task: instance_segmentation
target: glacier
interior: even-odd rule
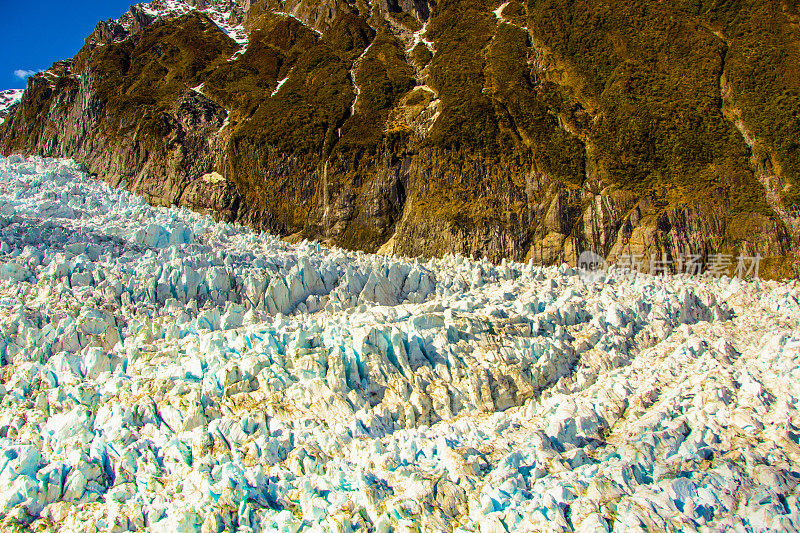
[[[614,269],[590,279],[577,269],[464,258],[410,259],[347,251],[305,241],[296,245],[182,209],[150,207],[140,198],[88,176],[72,161],[11,156],[0,160],[0,523],[2,530],[202,532],[317,531],[796,531],[800,525],[800,416],[800,293],[797,282],[703,277],[631,275]]]

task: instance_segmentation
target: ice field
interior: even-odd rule
[[[296,245],[179,209],[152,208],[133,195],[88,177],[71,161],[0,157],[0,527],[4,531],[242,531],[463,531],[796,531],[800,525],[800,416],[800,290],[795,282],[743,281],[729,278],[625,276],[612,271],[597,283],[569,267],[549,268],[448,257],[437,260],[412,260],[331,249],[307,241]]]

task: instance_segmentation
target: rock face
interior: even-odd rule
[[[1,151],[73,158],[112,185],[123,183],[153,204],[184,206],[283,235],[297,234],[351,248],[414,255],[462,254],[480,257],[577,264],[582,251],[593,251],[613,262],[640,256],[645,271],[654,270],[654,258],[675,270],[691,256],[706,264],[718,255],[764,257],[761,275],[796,275],[800,226],[800,158],[793,140],[799,137],[798,8],[757,0],[750,8],[717,6],[700,15],[681,2],[667,8],[655,0],[635,14],[624,2],[559,1],[494,5],[479,1],[343,3],[296,0],[289,2],[159,2],[133,7],[121,18],[100,23],[76,57],[30,79],[24,95],[0,129]]]

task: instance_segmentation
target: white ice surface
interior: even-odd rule
[[[686,277],[610,276],[588,286],[576,270],[509,263],[498,265],[456,257],[421,262],[325,248],[311,241],[295,245],[178,209],[155,209],[133,195],[89,178],[71,162],[11,157],[0,162],[0,530],[30,526],[35,531],[397,531],[795,531],[800,523],[799,481],[800,309],[797,284]]]

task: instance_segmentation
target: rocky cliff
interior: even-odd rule
[[[75,158],[91,172],[115,185],[123,184],[155,204],[185,206],[287,236],[312,238],[351,248],[414,255],[440,255],[448,252],[546,263],[577,262],[582,251],[592,250],[614,262],[628,256],[652,257],[675,268],[691,256],[706,264],[719,254],[762,256],[761,275],[797,275],[800,219],[800,11],[795,3],[775,0],[639,2],[581,0],[536,0],[493,3],[476,0],[357,1],[299,0],[256,2],[159,0],[134,7],[120,19],[101,22],[75,57],[31,78],[23,96],[0,127],[1,152]]]

